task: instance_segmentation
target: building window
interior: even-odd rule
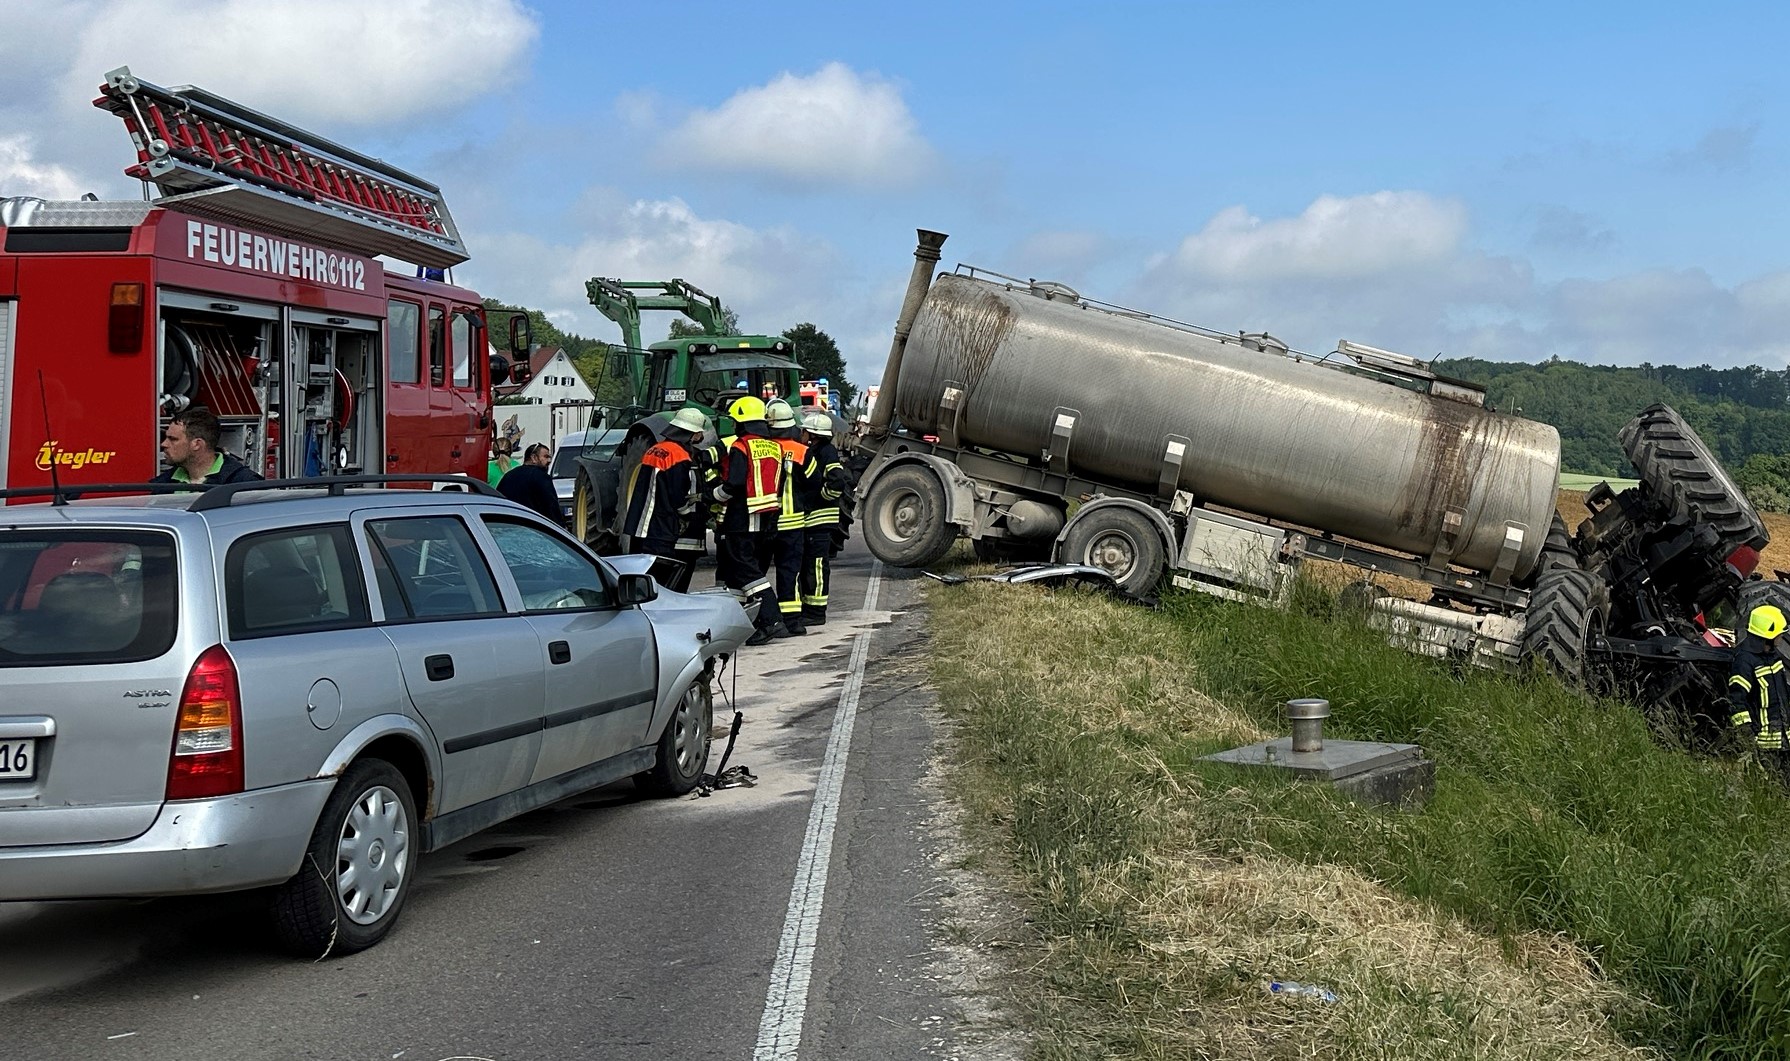
[[[413,303],[394,300],[388,303],[388,321],[389,379],[397,383],[420,383],[419,339],[420,307]]]

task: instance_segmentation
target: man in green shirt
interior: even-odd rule
[[[163,458],[171,467],[149,481],[156,483],[181,483],[203,485],[256,481],[264,478],[234,456],[220,452],[221,425],[217,417],[203,406],[192,406],[174,416],[165,430],[160,446]]]

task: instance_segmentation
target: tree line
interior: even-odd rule
[[[1790,511],[1790,370],[1771,370],[1756,366],[1729,368],[1644,364],[1637,366],[1588,365],[1556,358],[1541,363],[1503,362],[1466,358],[1436,360],[1431,367],[1438,373],[1486,386],[1488,405],[1553,425],[1560,431],[1564,471],[1628,478],[1636,475],[1616,441],[1619,429],[1648,405],[1663,402],[1678,410],[1757,506],[1777,511]]]

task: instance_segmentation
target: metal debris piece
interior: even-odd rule
[[[970,576],[922,571],[924,575],[948,585],[958,585],[970,581],[988,581],[1015,584],[1035,584],[1053,588],[1072,586],[1104,590],[1127,602],[1156,607],[1159,601],[1153,596],[1142,596],[1127,592],[1113,576],[1097,566],[1068,563],[1044,563],[1006,567],[994,573]]]

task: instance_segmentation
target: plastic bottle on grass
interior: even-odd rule
[[[1332,990],[1316,985],[1296,982],[1275,980],[1268,983],[1268,990],[1272,995],[1315,999],[1325,1002],[1334,1002],[1338,999]]]

